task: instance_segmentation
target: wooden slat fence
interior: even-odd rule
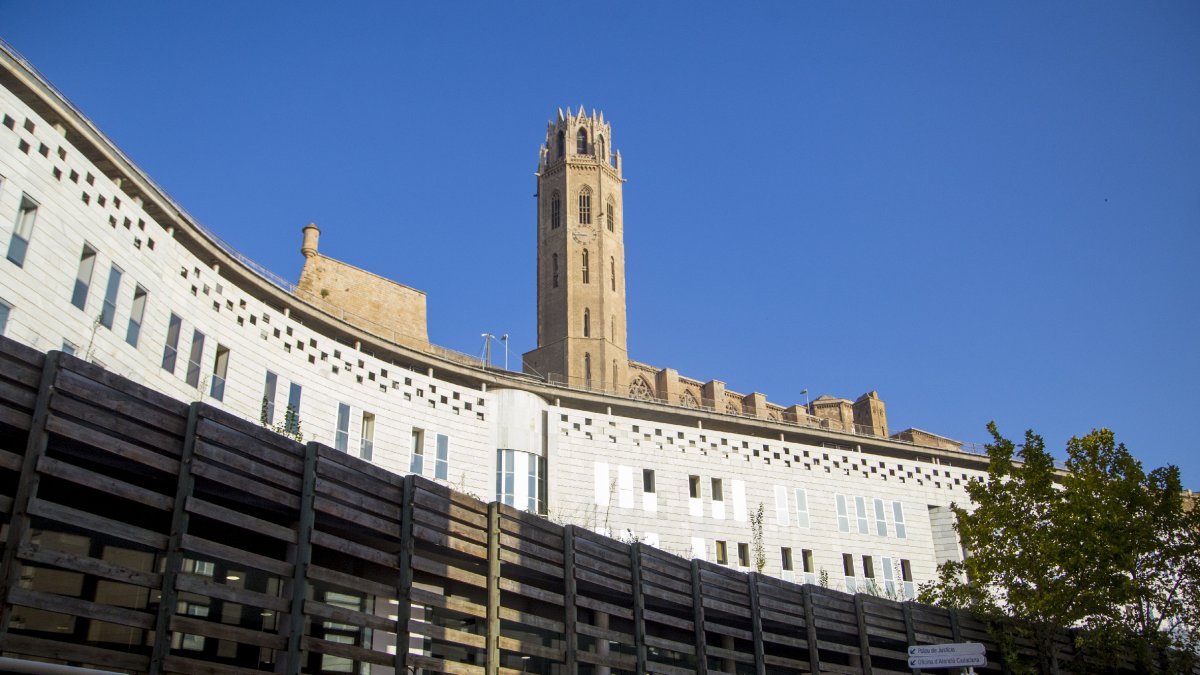
[[[0,652],[6,655],[130,673],[440,673],[490,675],[530,673],[759,675],[793,673],[908,673],[906,646],[975,640],[987,645],[989,662],[978,674],[1006,672],[997,646],[979,619],[942,609],[796,584],[676,556],[639,543],[626,544],[570,525],[564,527],[500,503],[487,504],[422,478],[396,475],[317,443],[300,444],[202,403],[184,404],[68,355],[42,354],[0,338]]]

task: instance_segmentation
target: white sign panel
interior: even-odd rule
[[[929,645],[917,645],[908,647],[908,667],[913,668],[955,668],[973,666],[984,666],[987,662],[984,646],[980,643],[957,643],[953,644]]]

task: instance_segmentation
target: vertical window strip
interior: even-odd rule
[[[896,599],[895,573],[894,575],[892,558],[884,557],[882,561],[885,597]]]
[[[131,305],[129,322],[127,327],[126,342],[135,348],[137,347],[140,337],[140,331],[144,316],[148,293],[142,286],[136,284]]]
[[[195,387],[199,386],[201,367],[205,337],[203,333],[198,330],[194,330],[186,374],[186,381],[188,385]]]
[[[85,310],[96,259],[96,251],[85,243],[82,250],[71,300],[72,304],[81,310]]]
[[[335,434],[335,449],[341,452],[348,452],[349,442],[349,432],[350,406],[344,403],[339,403],[338,407],[337,420]]]
[[[888,530],[885,512],[885,507],[882,499],[874,498],[874,508],[876,524],[876,532],[877,536],[888,537]]]
[[[118,266],[113,265],[110,270],[101,313],[99,321],[106,328],[111,329],[114,321],[116,309],[116,304],[123,272]]]
[[[415,427],[412,431],[411,442],[410,473],[420,476],[423,472],[424,442],[424,431]]]
[[[287,407],[285,411],[285,418],[284,423],[285,429],[288,433],[297,434],[300,432],[300,413],[302,392],[302,388],[300,384],[293,382],[289,388],[289,395]]]
[[[38,203],[23,193],[7,254],[7,259],[19,267],[23,267],[27,250],[35,225],[38,208]]]
[[[365,460],[371,460],[373,455],[373,439],[375,423],[375,415],[364,411],[362,417],[360,440],[360,457]]]
[[[847,591],[852,594],[857,592],[857,582],[855,576],[855,571],[854,558],[852,554],[844,553],[842,556],[844,580]]]
[[[589,269],[589,253],[588,249],[583,249],[581,256],[582,267],[581,268],[581,275],[582,283],[587,284],[589,283],[590,274]]]
[[[12,308],[11,305],[3,300],[0,300],[0,335],[5,335]]]
[[[839,494],[835,496],[837,518],[838,524],[838,528],[840,532],[849,532],[849,521],[845,496]]]
[[[212,397],[219,401],[223,401],[226,380],[228,371],[229,349],[222,345],[218,344],[214,364],[210,393]]]
[[[896,533],[896,537],[902,539],[906,539],[906,528],[902,503],[898,501],[893,501],[893,517]]]
[[[787,496],[787,491],[785,487],[777,484],[774,488],[776,512],[776,520],[778,525],[784,526],[789,523],[789,518]]]
[[[809,510],[808,511],[806,490],[803,488],[797,488],[795,491],[795,497],[797,506],[798,526],[806,529],[810,527]]]
[[[448,479],[448,436],[439,433],[436,437],[435,478],[444,480]]]
[[[869,533],[869,527],[866,509],[866,503],[865,498],[858,495],[855,499],[856,512],[858,525],[858,532],[865,535]]]
[[[181,329],[182,319],[177,315],[173,313],[170,316],[164,348],[162,364],[163,369],[174,374],[177,359],[178,349],[178,345]]]
[[[265,377],[264,392],[260,416],[260,421],[265,425],[273,425],[275,416],[275,403],[277,388],[278,375],[268,370]]]

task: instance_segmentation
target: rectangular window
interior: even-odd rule
[[[807,501],[806,490],[802,488],[797,488],[795,492],[799,527],[804,528],[810,528],[809,512],[807,505]]]
[[[725,541],[718,540],[716,543],[716,551],[717,563],[723,565],[728,564],[727,546]]]
[[[528,505],[527,510],[532,513],[546,514],[546,498],[546,465],[545,458],[527,453],[528,471]]]
[[[85,309],[96,258],[96,251],[84,243],[71,299],[72,304],[81,310]]]
[[[36,220],[38,204],[26,195],[22,195],[16,221],[7,254],[8,259],[19,267],[23,267],[28,246]]]
[[[375,421],[375,414],[364,412],[362,416],[360,442],[360,457],[365,460],[371,460],[373,455],[373,440]]]
[[[876,534],[884,537],[888,537],[888,529],[886,520],[884,503],[882,499],[876,498],[874,501],[874,508],[876,524]]]
[[[77,347],[72,343],[68,341],[64,340],[62,344],[61,350],[64,354],[71,355],[75,355],[77,351]]]
[[[904,539],[906,538],[906,528],[902,503],[898,501],[893,501],[893,516],[897,538]]]
[[[884,589],[885,597],[892,598],[896,598],[896,593],[895,576],[893,568],[893,563],[891,558],[885,557],[882,560],[882,569],[884,581]]]
[[[435,478],[445,480],[448,478],[448,436],[439,433],[436,437]],[[532,495],[536,494],[536,471],[531,470],[529,477],[531,481],[529,494]]]
[[[750,567],[750,560],[749,543],[737,543],[738,563],[740,567]]]
[[[267,371],[265,380],[264,393],[262,401],[260,417],[261,421],[264,425],[273,425],[275,413],[275,402],[277,386],[277,375],[271,371]]]
[[[136,348],[139,342],[141,325],[143,321],[148,292],[142,287],[136,284],[131,307],[126,338],[127,343]]]
[[[869,527],[866,506],[866,502],[864,497],[858,495],[855,500],[858,528],[859,533],[864,535],[869,533]]]
[[[718,478],[711,478],[712,500],[715,502],[723,502],[723,484],[722,479]]]
[[[700,499],[700,477],[696,475],[691,475],[689,478],[689,497],[693,499]]]
[[[339,403],[338,408],[336,429],[335,432],[335,449],[342,452],[348,452],[349,438],[348,434],[350,417],[350,406],[343,403]]]
[[[200,378],[202,360],[205,337],[199,330],[194,330],[189,359],[187,367],[186,380],[187,384],[194,387],[198,387]]]
[[[219,401],[223,401],[226,380],[228,369],[229,353],[229,349],[222,345],[218,344],[214,364],[210,393],[213,398]]]
[[[838,528],[840,532],[849,532],[849,522],[845,497],[839,494],[835,496],[837,518],[838,524]]]
[[[846,588],[849,593],[857,593],[857,583],[855,577],[855,567],[853,554],[842,554],[844,580]]]
[[[774,485],[774,491],[776,514],[776,520],[778,525],[785,526],[789,524],[789,518],[786,486]]]
[[[656,494],[655,479],[655,471],[650,469],[643,469],[643,492],[647,494]]]
[[[174,374],[178,351],[178,345],[181,329],[182,319],[173,313],[171,313],[166,338],[162,362],[163,369]]]
[[[117,297],[123,272],[118,266],[114,265],[111,268],[106,289],[101,313],[99,321],[106,328],[111,329],[115,317]]]
[[[809,574],[815,573],[815,570],[812,550],[808,549],[802,549],[802,568],[804,573]]]
[[[415,427],[412,431],[411,444],[410,473],[418,475],[421,475],[423,471],[424,437],[424,431]],[[511,494],[511,490],[507,490],[504,494]]]
[[[793,571],[793,562],[792,549],[789,547],[781,547],[781,563],[783,571]]]
[[[300,431],[300,415],[302,388],[300,384],[292,382],[289,388],[288,404],[285,413],[284,427],[287,432],[293,434],[298,434]]]
[[[873,557],[869,555],[864,555],[862,558],[862,562],[864,574],[864,577],[868,579],[875,579],[875,574],[873,561]]]
[[[915,599],[915,588],[912,574],[910,561],[906,559],[900,559],[901,576],[904,587],[904,594],[907,599]]]
[[[4,335],[6,331],[7,325],[11,311],[11,306],[2,300],[0,300],[0,335]]]

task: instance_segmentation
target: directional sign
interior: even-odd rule
[[[908,667],[913,668],[955,668],[971,666],[984,666],[987,662],[984,646],[980,643],[955,643],[936,645],[916,645],[908,647]]]

